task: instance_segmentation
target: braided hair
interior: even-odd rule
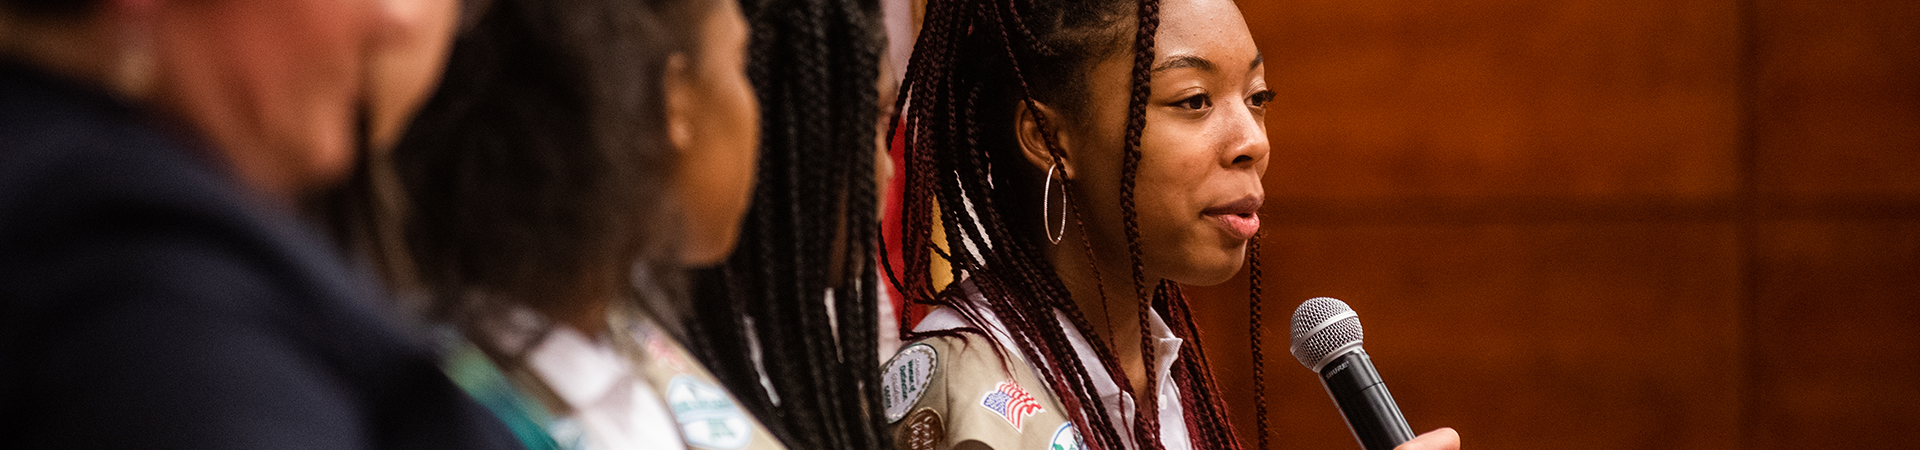
[[[694,351],[732,393],[791,449],[866,449],[890,447],[879,402],[877,280],[873,259],[875,235],[875,144],[879,117],[877,79],[884,36],[878,26],[879,3],[872,0],[740,0],[750,27],[748,73],[762,107],[761,160],[751,207],[743,223],[738,247],[723,267],[696,275],[696,303],[688,326],[704,338],[692,341]]]
[[[903,317],[901,336],[907,339],[980,332],[986,312],[1003,322],[1024,360],[1033,364],[1092,449],[1163,449],[1153,394],[1137,405],[1129,444],[1101,406],[1094,382],[1053,314],[1060,311],[1082,336],[1093,336],[1089,322],[1069,293],[1035,232],[1018,232],[1040,229],[1041,213],[1031,209],[1044,177],[1023,157],[1013,129],[1016,111],[1046,103],[1070,118],[1086,118],[1090,95],[1084,81],[1096,63],[1131,48],[1131,80],[1120,171],[1120,205],[1131,266],[1132,297],[1138,302],[1140,342],[1113,345],[1140,345],[1144,361],[1154,361],[1148,315],[1161,310],[1174,333],[1187,341],[1171,374],[1181,393],[1187,428],[1196,449],[1239,449],[1180,287],[1167,280],[1146,281],[1134,194],[1159,14],[1159,0],[1098,0],[1063,2],[1024,0],[931,0],[901,91],[907,149],[900,250],[906,253],[901,274],[887,273],[910,302],[951,307],[971,328],[915,333]],[[954,280],[969,279],[989,301],[981,305],[935,291],[928,251],[948,259]],[[1131,386],[1112,349],[1101,339],[1087,341],[1115,384]],[[1035,118],[1048,153],[1058,161],[1064,156],[1047,116],[1036,112]],[[925,212],[937,212],[946,242],[933,242],[934,217]],[[1084,234],[1078,204],[1068,201],[1069,211]],[[1257,312],[1259,278],[1257,269],[1250,275]],[[1145,379],[1145,392],[1157,392],[1156,377]],[[1092,244],[1082,241],[1089,265],[1094,264]],[[1257,260],[1257,245],[1248,252]]]

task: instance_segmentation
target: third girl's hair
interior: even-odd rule
[[[879,401],[877,285],[873,262],[876,190],[874,178],[878,67],[883,37],[878,27],[878,3],[870,0],[741,0],[751,30],[748,73],[761,105],[761,157],[752,206],[743,223],[740,244],[724,267],[700,275],[691,326],[705,338],[690,343],[717,377],[791,449],[867,449],[888,447]]]
[[[1154,310],[1162,311],[1175,334],[1187,340],[1171,375],[1180,388],[1188,431],[1197,449],[1239,448],[1184,298],[1175,284],[1161,279],[1150,285],[1144,277],[1134,193],[1159,7],[1158,0],[1035,1],[1031,0],[932,0],[901,91],[908,145],[901,247],[906,265],[896,281],[910,301],[951,307],[975,327],[960,332],[979,333],[984,308],[1005,323],[1025,361],[1033,363],[1093,449],[1119,449],[1127,447],[1094,391],[1093,382],[1051,311],[1062,311],[1083,336],[1096,336],[1049,261],[1040,235],[1042,174],[1023,158],[1013,129],[1017,108],[1045,102],[1063,117],[1036,115],[1048,151],[1058,158],[1063,155],[1054,136],[1060,119],[1088,123],[1090,92],[1084,82],[1095,63],[1131,49],[1129,108],[1124,130],[1120,202],[1132,268],[1132,292],[1099,294],[1139,302],[1138,326],[1144,331]],[[931,250],[950,260],[954,279],[971,279],[989,300],[978,306],[934,291],[927,255]],[[1141,402],[1131,429],[1137,449],[1162,448],[1152,400]],[[1123,387],[1131,384],[1104,340],[1088,339],[1110,377]],[[937,211],[947,240],[937,247],[932,238],[933,218],[926,213]],[[1151,336],[1143,331],[1139,345],[1146,361],[1154,360]],[[914,334],[903,321],[902,336],[910,339],[938,333]],[[1144,386],[1153,393],[1157,379],[1149,377]],[[1077,202],[1068,202],[1080,227]],[[1093,260],[1090,243],[1081,249]]]

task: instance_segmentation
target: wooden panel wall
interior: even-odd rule
[[[1268,62],[1269,83],[1281,95],[1267,121],[1275,149],[1263,218],[1266,383],[1275,448],[1348,449],[1357,447],[1316,378],[1286,354],[1287,317],[1299,302],[1314,295],[1341,298],[1354,305],[1367,329],[1367,347],[1416,430],[1456,426],[1470,449],[1575,448],[1920,448],[1920,273],[1920,5],[1908,0],[1825,2],[1778,0],[1465,0],[1452,2],[1295,0],[1240,2]],[[1244,436],[1254,437],[1244,278],[1192,292],[1208,348]]]

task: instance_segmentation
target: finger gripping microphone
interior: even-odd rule
[[[1347,304],[1337,299],[1321,297],[1308,300],[1299,306],[1292,316],[1290,352],[1306,367],[1319,374],[1324,386],[1342,413],[1355,437],[1365,450],[1389,450],[1415,437],[1362,346],[1362,329],[1356,315]]]

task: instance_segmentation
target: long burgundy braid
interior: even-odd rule
[[[1251,352],[1253,360],[1253,379],[1256,407],[1256,425],[1258,449],[1268,450],[1270,446],[1268,431],[1268,406],[1265,396],[1265,387],[1262,322],[1262,302],[1260,254],[1260,245],[1261,235],[1257,235],[1249,241],[1248,253],[1249,275],[1249,333]]]
[[[1180,364],[1175,364],[1172,375],[1174,379],[1183,389],[1181,401],[1186,414],[1185,419],[1197,448],[1240,448],[1222,399],[1216,395],[1219,391],[1210,370],[1211,366],[1203,351],[1203,345],[1197,328],[1193,324],[1187,301],[1176,284],[1163,282],[1155,300],[1156,306],[1165,310],[1176,335],[1186,340],[1181,349]]]
[[[1130,260],[1135,299],[1139,299],[1138,315],[1139,337],[1143,364],[1151,368],[1155,358],[1152,338],[1148,332],[1151,298],[1145,292],[1144,268],[1135,198],[1136,182],[1141,156],[1140,144],[1145,122],[1145,107],[1150,94],[1151,65],[1154,58],[1155,35],[1159,24],[1158,0],[1140,0],[1132,70],[1131,91],[1122,164],[1121,203]],[[1141,449],[1164,449],[1159,441],[1158,404],[1158,378],[1151,375],[1150,369],[1145,384],[1146,399],[1136,399],[1135,437],[1143,443]],[[1144,436],[1150,436],[1156,439],[1139,439]]]

